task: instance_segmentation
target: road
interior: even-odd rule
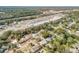
[[[17,23],[19,24],[11,24],[3,29],[3,30],[0,31],[0,35],[2,35],[2,33],[6,31],[11,30],[17,31],[18,30],[27,28],[40,25],[46,23],[50,21],[55,21],[65,16],[65,14],[60,13],[58,14],[52,15],[38,18],[37,19],[27,20],[21,21]]]

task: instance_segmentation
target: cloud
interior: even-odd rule
[[[79,1],[77,0],[0,0],[0,6],[78,6],[79,5]]]

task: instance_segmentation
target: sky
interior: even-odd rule
[[[77,0],[0,0],[0,6],[79,6],[79,1]]]

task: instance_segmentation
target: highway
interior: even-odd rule
[[[0,35],[4,32],[9,30],[13,30],[16,31],[21,29],[30,28],[28,27],[38,26],[45,23],[52,21],[56,21],[61,18],[67,16],[65,14],[59,13],[57,14],[56,14],[48,16],[41,17],[36,19],[28,20],[21,21],[16,24],[10,24],[10,25],[5,27],[4,29],[0,31]]]

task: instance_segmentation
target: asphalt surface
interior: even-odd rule
[[[64,15],[66,14],[58,13],[60,14],[56,14],[48,16],[42,17],[35,19],[30,20],[26,20],[18,22],[18,24],[11,24],[8,26],[4,27],[4,29],[0,31],[0,35],[4,32],[9,30],[13,30],[16,31],[21,29],[30,28],[28,27],[38,26],[45,23],[52,21],[56,21],[61,18],[66,16]]]

